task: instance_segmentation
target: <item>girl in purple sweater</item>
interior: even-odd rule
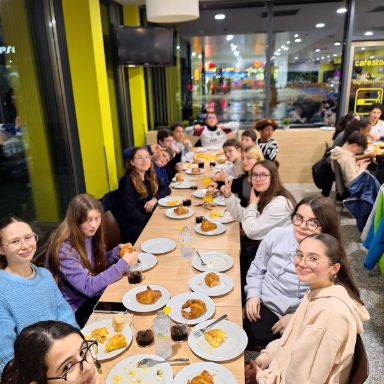
[[[46,265],[51,271],[65,298],[74,310],[78,324],[82,327],[86,322],[95,304],[106,287],[118,280],[129,270],[129,266],[137,262],[137,252],[126,253],[120,258],[119,251],[122,245],[117,246],[109,252],[105,254],[105,246],[101,203],[94,197],[88,194],[81,194],[74,197],[68,207],[65,219],[51,235],[48,244],[46,259]]]

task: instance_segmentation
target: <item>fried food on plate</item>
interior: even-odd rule
[[[180,200],[168,200],[167,203],[168,206],[172,206],[179,205],[181,203]]]
[[[188,209],[183,207],[184,206],[180,206],[174,209],[174,213],[177,215],[184,215],[189,213]]]
[[[220,280],[218,275],[212,272],[211,272],[207,274],[206,275],[204,279],[207,286],[211,288],[212,287],[216,286],[220,284]]]
[[[176,182],[180,182],[184,181],[184,175],[181,173],[177,173],[175,177],[176,181]]]
[[[125,317],[123,313],[118,313],[114,315],[112,319],[112,325],[115,332],[120,332],[124,329],[125,323]]]
[[[202,222],[201,226],[201,230],[206,232],[208,231],[215,230],[217,228],[217,224],[206,219],[205,218]]]
[[[225,339],[225,332],[221,329],[211,329],[213,330],[206,331],[204,334],[204,336],[206,340],[212,347],[216,348],[220,346],[223,342]]]
[[[91,333],[92,338],[96,340],[100,343],[104,343],[107,339],[108,335],[108,331],[106,327],[101,327],[99,328],[95,328]]]
[[[147,285],[147,289],[144,291],[137,293],[136,296],[137,301],[142,304],[152,304],[159,300],[162,295],[160,290],[152,290],[149,285],[148,287]]]
[[[125,338],[125,336],[120,333],[117,334],[113,336],[109,339],[108,340],[105,348],[105,352],[110,352],[117,349],[123,348],[127,346],[127,342]]]
[[[206,311],[206,305],[203,300],[197,299],[188,299],[182,306],[182,308],[181,313],[184,318],[191,320],[191,319],[195,319],[203,315]],[[189,308],[189,311],[185,310]]]
[[[122,257],[126,252],[131,253],[136,250],[131,243],[127,243],[123,245],[122,245],[119,251],[119,256]]]
[[[189,379],[187,384],[214,384],[213,378],[212,375],[210,375],[208,371],[204,370],[197,376],[196,376],[190,380]]]

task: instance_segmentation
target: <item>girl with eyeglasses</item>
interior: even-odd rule
[[[77,326],[73,312],[59,290],[50,272],[44,268],[40,268],[31,263],[36,250],[37,237],[28,223],[13,216],[9,216],[0,220],[0,375],[4,367],[13,356],[13,344],[16,337],[25,327],[38,321],[51,319],[64,321]]]
[[[2,376],[1,384],[46,384],[50,383],[85,384],[101,384],[101,378],[96,369],[97,361],[94,356],[98,344],[94,341],[87,341],[79,330],[68,324],[58,321],[42,321],[24,328],[16,340],[14,346],[14,359],[9,363]]]
[[[343,384],[348,383],[352,364],[357,334],[363,333],[363,322],[369,320],[369,315],[360,298],[359,292],[352,278],[345,252],[339,240],[328,234],[318,232],[302,239],[294,258],[294,265],[299,281],[309,287],[302,301],[280,339],[271,342],[256,359],[246,366],[246,383],[272,384],[287,383],[319,383],[323,384],[338,383]]]
[[[119,225],[123,242],[128,242],[135,243],[141,232],[150,218],[155,207],[156,207],[158,200],[170,194],[170,188],[160,179],[156,175],[151,160],[150,155],[146,148],[142,147],[135,147],[131,152],[127,161],[125,176],[120,180],[116,201],[116,208],[113,213]]]
[[[291,225],[273,229],[264,238],[259,247],[246,276],[245,292],[247,301],[244,307],[244,319],[243,326],[248,336],[248,349],[259,350],[273,340],[280,337],[280,333],[284,330],[304,295],[308,287],[305,283],[300,281],[296,275],[295,266],[290,256],[292,252],[296,251],[301,240],[314,233],[328,233],[341,241],[339,218],[334,204],[328,199],[316,196],[311,196],[301,200],[293,211]]]
[[[75,313],[78,324],[83,327],[91,314],[94,306],[106,287],[118,280],[129,270],[130,266],[137,262],[137,252],[127,252],[120,257],[121,244],[106,253],[104,237],[103,218],[102,206],[99,200],[88,194],[80,194],[73,198],[68,206],[65,219],[51,235],[48,241],[45,265],[49,268],[65,298],[71,306]]]

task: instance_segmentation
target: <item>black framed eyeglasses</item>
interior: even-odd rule
[[[321,227],[320,223],[317,220],[313,219],[304,220],[304,218],[300,215],[296,214],[293,217],[293,224],[296,226],[300,226],[304,222],[306,226],[306,230],[307,229],[311,231],[315,231],[318,227]]]
[[[271,177],[271,175],[266,173],[254,173],[254,171],[251,175],[251,178],[254,179],[260,179],[262,181],[266,180],[269,177]]]
[[[57,377],[50,377],[46,379],[47,381],[52,380],[61,380],[68,381],[71,375],[75,373],[77,365],[79,365],[82,372],[84,361],[90,362],[94,362],[98,369],[100,365],[98,362],[96,357],[97,351],[98,342],[95,340],[87,340],[83,345],[80,351],[81,360],[75,363],[68,363],[66,366],[64,371],[62,375]]]

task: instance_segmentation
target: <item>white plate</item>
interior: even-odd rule
[[[233,266],[233,259],[228,255],[224,253],[218,252],[200,252],[203,259],[207,265],[202,267],[200,259],[197,255],[192,259],[192,266],[196,269],[203,272],[208,271],[224,272],[229,269]]]
[[[231,291],[233,287],[233,280],[228,276],[222,273],[215,272],[219,277],[219,284],[212,287],[208,287],[205,282],[205,277],[209,272],[205,272],[194,276],[190,279],[189,284],[190,287],[193,291],[204,294],[211,297],[220,296],[225,294]]]
[[[196,180],[192,177],[188,176],[184,176],[184,180],[182,181],[191,181]],[[175,175],[172,179],[173,182],[179,182],[176,180],[176,176]]]
[[[145,271],[150,269],[153,267],[157,264],[157,258],[152,254],[148,253],[144,253],[140,252],[138,255],[138,259],[140,260],[142,267],[142,271]]]
[[[212,220],[216,222],[218,222],[222,224],[227,224],[232,222],[235,221],[235,220],[227,210],[221,217],[211,217],[210,214],[206,215],[206,217],[208,220]]]
[[[200,153],[206,152],[208,149],[205,147],[197,147],[197,152]]]
[[[190,175],[196,175],[203,174],[205,172],[204,169],[198,168],[200,172],[197,174],[192,173],[192,170],[191,169],[187,169],[185,172]]]
[[[154,311],[159,309],[166,305],[170,298],[170,294],[168,290],[162,286],[151,284],[142,285],[135,287],[124,294],[122,302],[126,308],[132,311],[141,313],[145,313]],[[149,305],[139,303],[136,298],[136,294],[146,290],[148,285],[152,290],[161,290],[162,296],[153,304],[147,304]]]
[[[208,145],[207,150],[212,151],[218,151],[222,149],[222,147],[220,146],[209,146]]]
[[[214,169],[217,170],[224,170],[231,166],[231,164],[227,162],[219,164],[217,164],[215,165]]]
[[[141,245],[141,250],[144,252],[154,254],[161,254],[169,252],[176,248],[176,244],[173,240],[165,238],[153,238],[155,239],[151,239],[144,241]]]
[[[199,198],[203,199],[207,191],[207,189],[198,189],[193,192],[193,196]]]
[[[161,198],[158,202],[159,205],[165,207],[175,207],[181,205],[183,200],[183,197],[177,196],[166,196],[168,197]],[[169,203],[171,204],[168,204]]]
[[[217,204],[219,206],[226,206],[224,199],[224,196],[218,196],[213,199],[213,203]]]
[[[219,347],[213,348],[206,340],[204,336],[198,337],[193,336],[193,331],[206,327],[214,320],[213,319],[200,323],[193,328],[188,338],[188,342],[191,349],[196,355],[204,359],[211,361],[223,362],[234,358],[243,353],[247,345],[248,338],[244,330],[238,325],[230,321],[224,320],[215,325],[210,329],[222,329],[225,333],[225,340]]]
[[[97,356],[98,360],[104,360],[112,358],[118,355],[128,348],[132,340],[132,332],[130,326],[126,324],[122,332],[116,332],[114,330],[112,324],[112,320],[113,314],[110,319],[106,319],[92,323],[82,329],[81,331],[85,337],[92,339],[91,333],[93,329],[99,328],[106,327],[108,331],[108,336],[107,341],[111,337],[119,333],[121,333],[124,335],[127,342],[127,346],[119,349],[114,350],[110,352],[105,352],[105,349],[107,342],[106,340],[104,343],[98,343],[98,348],[97,346],[98,351]]]
[[[172,184],[171,185],[172,188],[179,189],[190,189],[194,183],[191,181],[184,181],[182,182],[176,182]]]
[[[172,219],[183,219],[188,218],[192,216],[193,216],[194,212],[192,209],[185,207],[188,211],[189,212],[183,215],[179,215],[173,212],[175,208],[171,208],[167,209],[165,213],[167,217],[168,217]]]
[[[195,319],[188,320],[188,324],[197,324],[201,322],[210,318],[214,314],[215,310],[215,304],[211,298],[205,295],[199,293],[191,292],[184,293],[174,296],[167,304],[171,309],[171,313],[170,311],[169,317],[176,322],[185,322],[185,318],[181,315],[181,307],[187,300],[192,299],[199,299],[205,302],[207,310],[203,315]]]
[[[236,380],[233,374],[226,367],[219,364],[214,363],[210,362],[198,362],[185,367],[178,372],[174,379],[173,384],[186,384],[192,379],[206,369],[214,378],[214,384],[237,384]]]
[[[201,223],[195,225],[195,231],[200,234],[202,235],[211,236],[218,235],[223,233],[227,230],[226,229],[225,225],[222,224],[212,220],[217,226],[217,228],[213,230],[207,231],[202,231],[201,228]]]
[[[329,126],[324,126],[320,127],[320,130],[328,131],[332,131],[335,130],[335,127]]]
[[[163,358],[157,355],[147,354],[143,354],[139,355],[133,355],[121,361],[112,368],[106,379],[106,384],[131,384],[135,383],[148,384],[168,384],[172,383],[173,377],[173,372],[169,363],[165,363],[156,365],[151,368],[147,367],[141,368],[137,368],[137,362],[145,358],[152,358],[158,360],[164,360]],[[122,379],[119,380],[119,375]]]

